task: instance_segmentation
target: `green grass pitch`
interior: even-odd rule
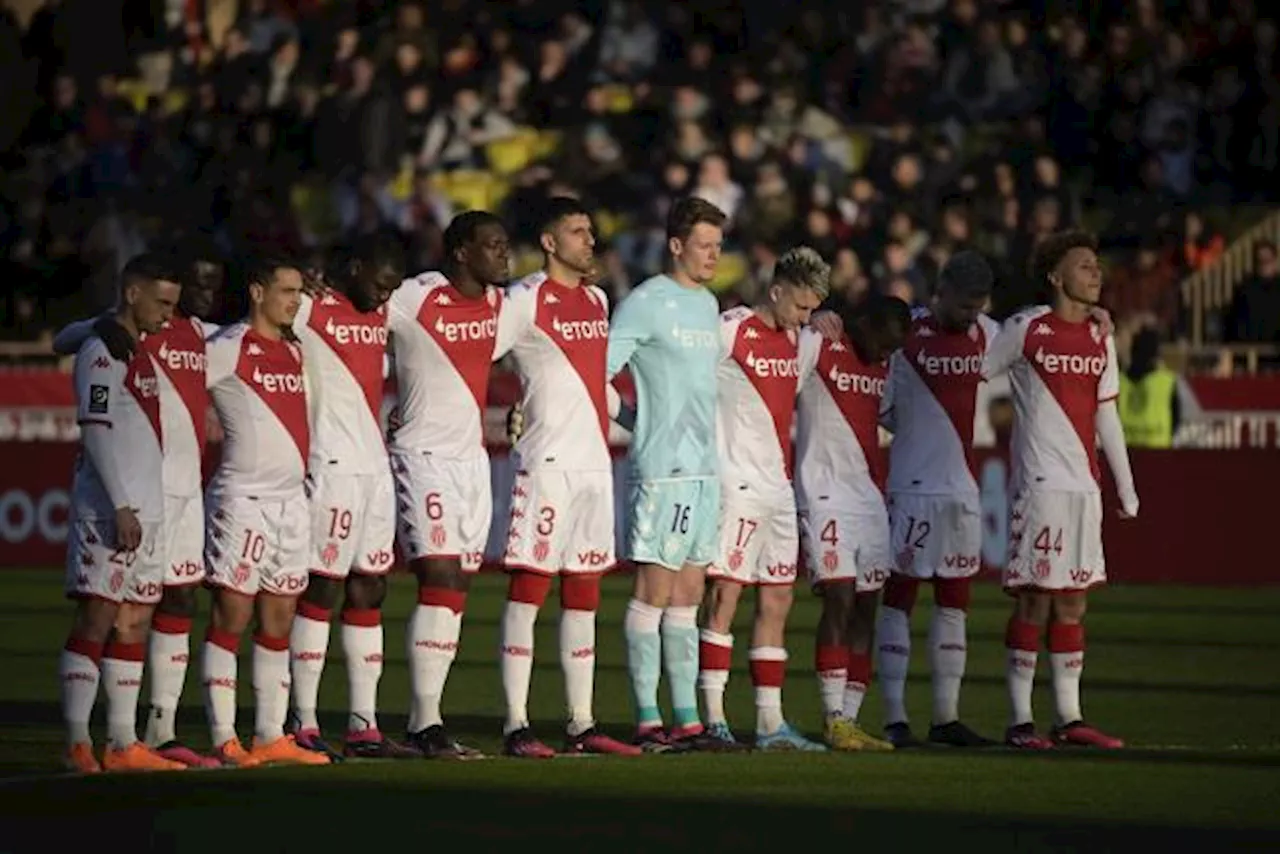
[[[62,741],[55,666],[70,614],[55,571],[13,571],[0,577],[0,852],[59,849],[98,841],[134,850],[291,851],[467,845],[467,852],[541,849],[631,851],[842,850],[923,850],[925,846],[983,845],[985,851],[1215,850],[1280,844],[1280,665],[1280,589],[1115,587],[1097,592],[1090,615],[1084,696],[1088,717],[1129,740],[1131,748],[1111,754],[1063,749],[1050,755],[932,750],[890,754],[597,757],[548,761],[350,762],[333,768],[218,771],[79,779],[56,774]],[[446,693],[445,716],[458,737],[490,752],[498,748],[503,707],[495,650],[505,579],[486,575],[472,589],[460,653]],[[981,732],[997,736],[1005,721],[1002,638],[1009,602],[991,585],[980,585],[971,611],[969,673],[962,701],[965,720]],[[597,712],[604,728],[625,737],[632,721],[620,626],[630,580],[606,579],[598,629]],[[799,589],[789,642],[792,657],[784,700],[789,718],[803,730],[818,732],[820,714],[809,630],[817,620],[817,602]],[[408,693],[402,626],[414,600],[412,580],[397,576],[387,602],[386,669],[381,683],[382,729],[402,734]],[[531,705],[537,731],[558,743],[563,705],[555,630],[558,607],[552,602],[540,621]],[[924,635],[929,609],[926,592],[918,609],[909,700],[917,729],[927,726],[930,695]],[[320,699],[328,732],[340,736],[344,724],[345,674],[336,630]],[[743,643],[738,643],[728,699],[731,719],[741,733],[755,723]],[[208,742],[193,664],[180,717],[180,735],[201,746]],[[248,678],[241,680],[240,732],[252,734]],[[881,725],[879,697],[873,688],[862,718],[869,730]],[[1042,724],[1050,720],[1051,700],[1043,677],[1035,702]],[[737,638],[748,638],[748,613],[738,620]],[[101,743],[101,702],[94,732]]]

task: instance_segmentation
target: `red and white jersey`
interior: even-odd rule
[[[502,312],[512,314],[512,346],[523,388],[524,430],[516,447],[523,471],[551,470],[597,471],[612,470],[608,441],[609,419],[606,396],[606,375],[609,316],[607,297],[600,288],[585,284],[570,286],[547,278],[539,271],[509,287]]]
[[[188,497],[201,494],[202,457],[207,442],[209,400],[206,376],[206,328],[214,329],[196,318],[175,318],[159,332],[141,337],[141,345],[156,364],[164,440],[163,475],[165,494],[178,497]]]
[[[1100,492],[1100,478],[1095,421],[1100,404],[1119,396],[1119,376],[1114,339],[1104,334],[1096,322],[1072,323],[1056,317],[1046,305],[1023,311],[1006,321],[990,359],[992,373],[1008,369],[1015,413],[1011,452],[1011,482],[1024,488],[1071,492]]]
[[[429,272],[404,282],[391,298],[389,321],[393,339],[394,366],[398,390],[399,425],[391,435],[392,447],[408,451],[428,451],[446,458],[459,459],[485,454],[483,423],[492,364],[511,348],[515,327],[514,316],[504,310],[504,293],[492,286],[479,298],[464,297],[441,273]]]
[[[966,330],[954,333],[943,328],[928,309],[914,310],[912,323],[905,345],[891,357],[888,381],[882,406],[882,418],[894,432],[890,453],[888,489],[893,492],[939,495],[971,495],[979,495],[973,452],[977,392],[986,375],[986,358],[999,331],[998,325],[984,314]]]
[[[207,341],[209,390],[225,434],[222,456],[210,487],[222,494],[271,498],[292,498],[302,490],[310,452],[310,430],[308,420],[307,397],[300,347],[287,341],[267,338],[242,321],[223,328]]]
[[[386,305],[365,314],[357,310],[346,296],[328,289],[315,297],[304,294],[293,328],[301,344],[307,381],[311,438],[309,467],[339,474],[372,474],[387,471],[387,455],[380,422],[388,335]]]
[[[717,373],[717,437],[722,489],[735,490],[745,484],[764,496],[790,489],[792,472],[792,430],[800,370],[797,332],[771,328],[753,309],[744,306],[731,309],[721,314],[721,336],[724,355]]]
[[[830,341],[814,330],[808,328],[800,333],[799,350],[800,378],[796,432],[796,488],[799,507],[803,509],[820,496],[831,506],[854,510],[865,508],[882,511],[886,466],[879,440],[879,416],[888,374],[888,365],[864,363],[846,335],[838,341]]]
[[[92,447],[109,458],[100,459],[85,441],[76,466],[72,490],[72,504],[79,518],[109,517],[117,506],[131,506],[140,520],[161,520],[164,508],[162,466],[164,439],[158,381],[151,357],[140,348],[127,364],[111,357],[102,339],[92,335],[83,343],[75,358],[73,373],[78,422],[84,429],[105,430],[105,435],[98,433],[105,441],[92,443]],[[110,495],[106,484],[114,479],[123,495]]]

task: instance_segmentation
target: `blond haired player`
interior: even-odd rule
[[[285,262],[265,260],[249,265],[245,276],[250,303],[248,318],[219,330],[207,343],[207,375],[210,392],[226,437],[219,465],[206,492],[206,563],[214,600],[203,650],[201,674],[215,755],[226,764],[245,767],[265,763],[329,765],[330,756],[303,748],[284,732],[290,685],[289,640],[298,597],[307,587],[312,523],[304,487],[311,438],[300,347],[285,337],[300,308],[303,284],[299,270]],[[237,658],[241,637],[256,615],[257,627],[253,645],[252,678],[256,715],[255,736],[251,750],[244,749],[236,735]]]
[[[63,710],[68,730],[67,767],[78,772],[178,770],[187,766],[164,758],[136,738],[136,719],[148,625],[161,591],[166,568],[160,530],[164,518],[163,437],[157,373],[150,354],[137,346],[126,362],[112,357],[102,337],[95,333],[84,342],[76,355],[73,376],[82,446],[73,481],[67,562],[67,596],[77,601],[73,623],[59,661]],[[132,340],[160,331],[171,317],[181,295],[177,275],[154,256],[131,259],[122,272],[118,306],[111,320]],[[100,683],[107,698],[109,742],[101,764],[94,755],[89,723]]]
[[[765,298],[756,308],[738,307],[723,313],[721,329],[724,358],[719,367],[717,413],[721,498],[719,555],[707,574],[710,581],[699,648],[700,680],[709,734],[727,741],[735,740],[725,718],[723,698],[729,675],[733,642],[730,628],[744,586],[756,587],[756,606],[749,657],[757,711],[755,734],[756,749],[822,751],[827,748],[803,737],[784,719],[781,697],[786,667],[785,628],[792,601],[799,545],[796,506],[792,486],[792,426],[801,371],[797,333],[828,293],[830,268],[814,250],[802,246],[786,252],[777,263]]]
[[[1012,448],[1010,554],[1002,583],[1017,600],[1006,631],[1008,689],[1012,708],[1005,742],[1014,747],[1041,749],[1057,744],[1120,748],[1124,742],[1084,723],[1080,700],[1087,590],[1107,580],[1101,537],[1103,516],[1097,448],[1100,443],[1116,482],[1122,520],[1137,516],[1139,506],[1116,402],[1119,380],[1114,340],[1095,317],[1103,280],[1094,236],[1071,231],[1050,236],[1036,248],[1031,271],[1036,282],[1052,288],[1052,303],[1018,313],[1006,322],[990,357],[990,372],[1009,371],[1015,414]],[[1032,693],[1039,646],[1046,631],[1057,723],[1047,739],[1035,733]]]

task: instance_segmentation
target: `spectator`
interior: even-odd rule
[[[1177,376],[1162,364],[1159,357],[1160,334],[1155,328],[1148,326],[1137,332],[1132,341],[1129,365],[1121,375],[1117,405],[1127,444],[1135,448],[1171,448],[1180,419]]]
[[[1184,269],[1188,273],[1195,272],[1211,265],[1221,257],[1225,250],[1225,241],[1222,234],[1211,228],[1199,212],[1189,211],[1185,214],[1182,240]]]
[[[1231,309],[1228,327],[1229,340],[1244,343],[1280,343],[1280,264],[1277,260],[1277,249],[1275,244],[1267,240],[1261,240],[1254,245],[1254,271],[1237,289]]]
[[[1132,262],[1116,269],[1108,277],[1103,297],[1119,322],[1140,312],[1154,315],[1161,328],[1171,329],[1177,321],[1180,295],[1177,286],[1177,272],[1157,237],[1148,237],[1139,247]]]

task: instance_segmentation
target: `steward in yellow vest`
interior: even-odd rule
[[[1146,328],[1134,335],[1129,368],[1120,377],[1118,407],[1127,445],[1131,447],[1152,448],[1170,448],[1172,441],[1178,418],[1177,375],[1163,366],[1158,359],[1159,336],[1154,329]]]

